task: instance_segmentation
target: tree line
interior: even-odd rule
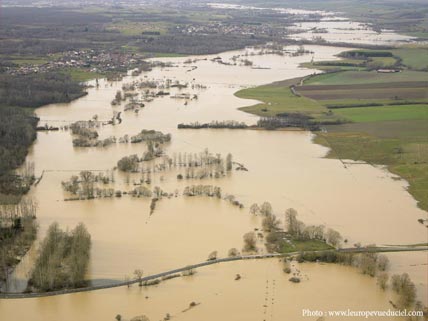
[[[69,75],[58,73],[49,72],[36,74],[20,75],[0,74],[0,106],[13,106],[34,108],[53,103],[58,103],[69,102],[85,94],[83,85],[71,79]]]
[[[7,281],[9,274],[25,254],[31,246],[36,237],[37,229],[37,225],[35,220],[37,212],[37,204],[35,200],[31,198],[23,198],[18,204],[0,205],[0,283]]]
[[[0,193],[4,194],[21,195],[27,192],[29,188],[29,181],[13,172],[16,169],[24,163],[29,146],[32,144],[36,137],[36,128],[38,119],[33,116],[25,110],[20,108],[4,107],[0,107]]]

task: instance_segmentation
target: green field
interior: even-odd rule
[[[381,121],[404,120],[428,120],[428,105],[401,105],[397,106],[368,107],[344,108],[336,109],[334,113],[341,116],[354,122],[374,122]]]
[[[350,71],[316,75],[317,76],[312,77],[305,81],[305,85],[335,85],[358,84],[393,82],[420,81],[428,81],[428,73],[417,71],[411,71],[407,70],[397,73],[379,73],[375,71]]]
[[[283,248],[283,253],[299,252],[304,251],[317,251],[330,250],[334,248],[323,241],[317,240],[292,240],[292,241],[284,243]]]
[[[357,107],[361,106],[374,104],[385,105],[392,105],[400,103],[400,104],[407,105],[419,104],[421,103],[428,104],[428,99],[410,99],[402,100],[398,101],[394,99],[358,99],[341,99],[323,100],[322,103],[327,107],[343,106],[344,107],[348,106],[349,107]]]
[[[301,67],[311,69],[315,69],[325,71],[337,71],[341,70],[345,71],[352,70],[365,70],[365,66],[366,60],[348,59],[343,58],[339,60],[323,61],[318,61],[303,63],[302,62]]]
[[[401,48],[392,50],[393,54],[401,58],[403,64],[412,69],[419,70],[423,69],[428,70],[428,48]]]
[[[363,133],[383,139],[390,138],[399,138],[408,141],[418,141],[428,140],[428,135],[427,128],[428,124],[427,120],[398,120],[394,121],[379,121],[374,123],[372,122],[348,123],[335,126],[325,126],[329,132],[344,133],[356,132]]]
[[[335,118],[331,116],[327,108],[316,101],[311,99],[294,95],[289,86],[300,81],[298,79],[294,79],[253,88],[245,89],[238,91],[235,95],[240,98],[251,99],[262,101],[262,103],[247,107],[240,108],[240,110],[263,117],[264,116],[270,117],[283,113],[301,113],[312,117],[320,121],[334,120]]]
[[[19,65],[42,65],[47,63],[49,59],[41,57],[28,58],[30,57],[26,57],[24,58],[13,58],[11,61],[16,64]]]
[[[396,62],[397,64],[397,59],[393,57],[372,57],[368,63],[368,67],[376,67],[387,68],[395,66]]]
[[[80,81],[78,82],[83,82],[91,80],[97,78],[103,78],[106,76],[105,75],[98,73],[85,70],[76,68],[71,68],[64,70],[64,73],[69,74],[73,80]]]
[[[173,53],[161,53],[158,52],[154,53],[148,53],[146,54],[155,58],[167,58],[182,57],[186,57],[186,55]]]
[[[46,63],[51,59],[47,56],[33,56],[27,55],[23,56],[19,55],[0,55],[0,59],[3,59],[9,61],[13,63],[21,66],[28,65],[41,65]]]
[[[167,33],[169,25],[167,22],[141,22],[127,21],[125,17],[122,21],[113,23],[109,27],[110,30],[118,31],[124,35],[129,36],[141,36],[145,32],[158,32],[162,35]]]
[[[303,63],[300,65],[302,68],[313,69],[330,72],[335,71],[342,71],[361,70],[365,70],[365,66],[356,66],[358,65],[352,66],[347,66],[332,64],[326,64],[319,62],[321,63]]]

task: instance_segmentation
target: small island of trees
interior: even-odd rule
[[[57,223],[53,223],[49,228],[46,236],[41,245],[38,258],[35,263],[28,286],[30,291],[41,291],[43,292],[62,289],[82,287],[87,285],[85,278],[89,262],[91,242],[91,238],[85,226],[82,224],[77,225],[72,231],[68,232],[62,231]]]

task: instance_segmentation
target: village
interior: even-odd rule
[[[13,75],[25,75],[37,73],[43,73],[61,70],[64,69],[78,69],[93,73],[104,74],[110,73],[125,72],[138,66],[142,66],[147,55],[132,53],[121,53],[99,50],[90,49],[88,50],[78,50],[68,51],[58,54],[50,54],[47,56],[48,62],[41,64],[27,63],[15,65],[6,68],[6,73]]]

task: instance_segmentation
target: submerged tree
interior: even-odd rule
[[[228,252],[228,257],[234,257],[239,256],[240,253],[239,253],[238,249],[234,248],[231,248]]]
[[[386,289],[387,285],[387,284],[389,277],[388,273],[384,272],[380,273],[379,273],[377,277],[377,282],[380,288],[384,290]]]
[[[260,212],[260,208],[258,204],[256,203],[252,204],[250,207],[250,211],[249,209],[250,214],[256,215]]]
[[[92,172],[88,171],[82,171],[81,173],[80,171],[80,175],[82,186],[82,192],[85,198],[93,198],[94,196],[94,176]]]
[[[280,222],[273,213],[265,216],[262,221],[262,226],[264,230],[269,232],[277,230],[279,228]]]
[[[244,233],[243,239],[244,241],[244,245],[243,250],[247,252],[254,251],[258,250],[257,249],[256,245],[257,243],[256,234],[253,232],[249,232],[245,234]]]
[[[299,226],[297,218],[297,212],[294,208],[290,208],[286,210],[285,215],[285,228],[288,233],[292,236],[297,236],[299,233]]]
[[[273,210],[271,204],[269,202],[265,202],[261,205],[260,209],[260,213],[263,215],[268,215],[272,214]]]
[[[387,256],[382,254],[377,256],[377,266],[380,271],[386,271],[389,265],[389,260]]]
[[[228,153],[230,154],[227,154],[226,159],[226,169],[227,171],[231,171],[232,169],[232,164],[233,166],[232,159],[232,154]]]
[[[401,308],[407,308],[414,304],[416,297],[416,288],[414,284],[407,273],[404,273],[400,275],[396,274],[391,277],[391,282],[392,288],[398,295],[399,293],[398,306]]]

